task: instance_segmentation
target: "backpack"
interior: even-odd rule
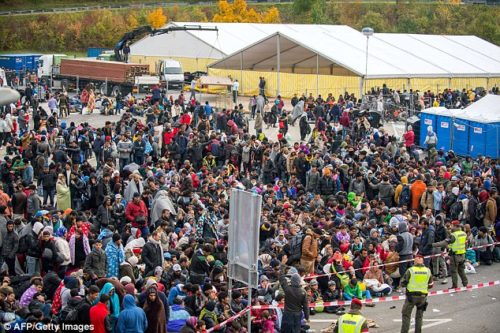
[[[292,263],[296,261],[299,261],[302,255],[302,247],[303,241],[306,236],[305,232],[294,236],[290,242],[290,253],[289,262]]]
[[[80,311],[81,306],[84,302],[82,301],[75,306],[70,306],[69,304],[61,311],[59,315],[59,319],[64,323],[76,323],[78,319],[79,309]]]
[[[453,203],[450,208],[450,217],[452,220],[456,220],[459,218],[460,214],[463,210],[463,204],[461,201],[457,201]]]
[[[399,198],[399,206],[407,205],[408,206],[410,204],[411,200],[411,192],[410,185],[404,185]]]
[[[19,240],[18,251],[18,253],[26,253],[29,247],[28,234],[24,234]]]
[[[484,202],[480,203],[479,202],[476,206],[474,214],[476,220],[478,221],[482,221],[484,218],[486,214],[486,205],[487,201]]]

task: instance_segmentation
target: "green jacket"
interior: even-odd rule
[[[344,287],[344,293],[354,298],[355,297],[361,300],[362,298],[362,291],[358,283],[357,285],[353,287],[349,284]]]

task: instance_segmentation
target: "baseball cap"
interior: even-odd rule
[[[172,269],[177,272],[182,270],[181,266],[178,264],[174,264],[176,265],[173,265]]]

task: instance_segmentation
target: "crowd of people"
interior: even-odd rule
[[[285,305],[284,309],[251,310],[253,332],[296,332],[307,329],[308,316],[321,312],[343,315],[345,308],[337,306],[321,307],[321,302],[340,300],[364,300],[401,291],[402,281],[414,255],[443,254],[424,261],[436,279],[446,285],[451,274],[453,287],[468,283],[464,272],[499,261],[500,222],[498,189],[500,178],[498,161],[487,156],[462,158],[451,152],[433,150],[426,158],[417,154],[411,126],[405,134],[403,144],[382,128],[372,126],[365,116],[350,112],[354,97],[330,98],[327,103],[336,112],[327,117],[318,98],[294,97],[290,113],[284,110],[281,97],[276,97],[277,120],[279,135],[268,138],[262,128],[264,96],[258,95],[249,105],[217,110],[204,101],[185,101],[183,93],[174,100],[158,90],[142,101],[128,95],[117,107],[122,119],[99,128],[59,118],[57,103],[50,110],[30,105],[31,100],[8,107],[0,122],[17,120],[19,126],[3,132],[5,155],[0,166],[0,240],[1,252],[0,321],[11,325],[23,323],[57,323],[93,325],[93,332],[177,332],[190,333],[207,331],[251,305]],[[227,262],[230,190],[243,189],[263,196],[258,267],[260,285],[249,300],[248,291],[242,284],[228,291]],[[466,235],[463,246],[484,246],[476,250],[468,249],[458,263],[454,234],[461,229]],[[216,329],[227,332],[245,332],[244,316]],[[292,138],[287,128],[299,125],[301,138]],[[312,129],[308,121],[311,111],[317,117]],[[252,129],[247,116],[255,118]],[[309,310],[307,303],[318,304]]]

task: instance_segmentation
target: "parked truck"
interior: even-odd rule
[[[74,59],[64,58],[60,60],[59,73],[53,72],[51,80],[53,88],[65,90],[76,89],[80,90],[89,84],[93,84],[96,90],[104,95],[111,95],[116,96],[119,92],[124,95],[134,90],[138,90],[141,84],[151,85],[160,82],[157,78],[149,76],[149,65],[136,64],[81,58]]]

